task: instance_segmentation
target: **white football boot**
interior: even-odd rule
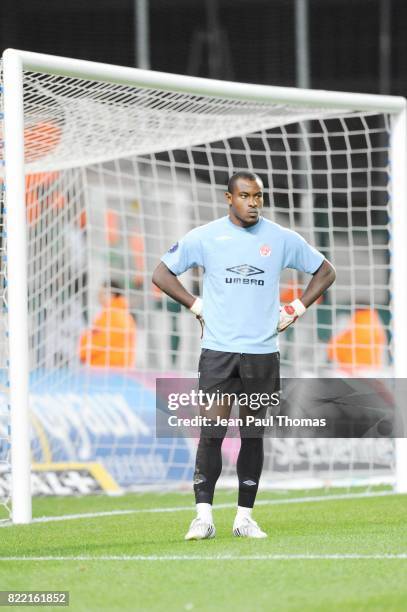
[[[237,537],[258,538],[256,539],[264,538],[268,537],[266,533],[262,531],[256,522],[250,517],[245,517],[238,520],[236,518],[233,527],[233,535]]]
[[[209,539],[215,537],[216,530],[213,523],[206,522],[199,518],[195,518],[191,523],[189,530],[185,536],[185,540],[196,540]]]

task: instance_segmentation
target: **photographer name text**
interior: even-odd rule
[[[224,418],[217,416],[214,420],[206,416],[199,415],[189,418],[182,418],[175,415],[168,416],[168,425],[172,427],[225,427],[229,426],[236,427],[242,427],[252,425],[258,427],[326,427],[328,421],[323,418],[292,418],[285,415],[273,415],[263,418],[259,418],[253,415],[249,415],[243,418],[239,417],[233,418]]]

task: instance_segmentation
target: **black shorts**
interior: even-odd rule
[[[217,351],[209,349],[203,349],[199,361],[199,389],[203,392],[219,399],[214,401],[210,409],[201,410],[201,414],[214,420],[218,417],[229,418],[234,407],[240,419],[246,419],[250,415],[263,420],[267,414],[277,414],[279,410],[280,370],[280,356],[279,352],[264,354],[252,354]],[[263,427],[259,427],[257,431],[262,431]]]

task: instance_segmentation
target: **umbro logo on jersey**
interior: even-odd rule
[[[256,267],[252,266],[248,264],[244,264],[242,265],[236,266],[231,268],[227,268],[227,271],[229,271],[245,277],[251,276],[264,273],[264,271]]]
[[[256,275],[263,274],[265,270],[262,270],[254,266],[247,264],[236,266],[231,268],[227,268],[227,271],[231,272],[237,275],[233,277],[226,277],[224,281],[228,284],[233,284],[254,285],[263,286],[265,281],[261,279],[251,278]]]

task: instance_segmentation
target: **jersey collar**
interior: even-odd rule
[[[229,214],[227,217],[228,224],[234,228],[234,229],[245,232],[254,233],[259,230],[259,229],[263,222],[263,216],[259,216],[259,218],[257,222],[253,225],[248,227],[242,227],[233,223],[231,220]]]

